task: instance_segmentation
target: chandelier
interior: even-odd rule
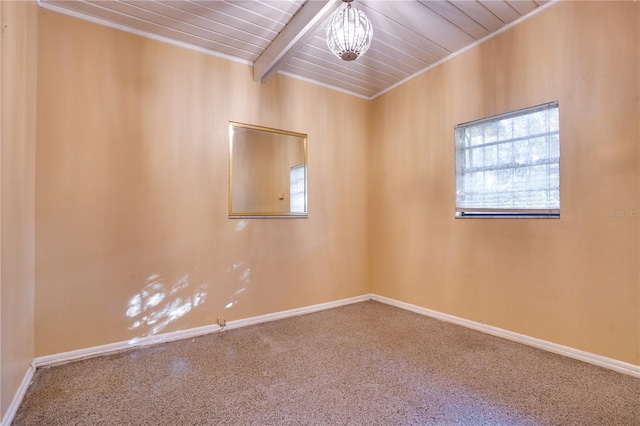
[[[338,57],[346,61],[351,61],[356,59],[365,53],[371,45],[372,37],[372,27],[370,21],[364,13],[351,7],[352,0],[341,0],[347,4],[347,7],[335,13],[326,28],[326,38],[329,49]]]

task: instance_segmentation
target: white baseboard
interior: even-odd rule
[[[618,372],[640,378],[640,366],[558,344],[466,319],[374,294],[367,294],[360,296],[268,314],[228,322],[224,329],[233,329],[315,312],[369,300],[373,300],[420,314],[466,327],[475,330],[592,364]],[[221,331],[221,327],[216,324],[145,337],[67,352],[39,357],[34,360],[34,371],[37,367],[58,365],[70,362],[119,352],[133,348],[153,345],[178,340],[186,339]]]
[[[370,294],[363,295],[350,298],[299,308],[244,319],[227,322],[225,329],[231,329],[243,327],[272,321],[311,313],[330,309],[341,306],[367,301],[372,299],[372,295]]]
[[[371,298],[376,301],[420,314],[444,321],[452,323],[485,333],[530,346],[595,365],[621,373],[640,378],[640,366],[595,354],[536,338],[458,317],[415,305],[410,304],[374,294]]]
[[[618,372],[640,378],[640,366],[572,348],[510,331],[491,326],[374,294],[367,294],[360,296],[263,315],[228,322],[223,329],[234,329],[320,311],[364,301],[372,300],[462,326],[485,333],[575,359]],[[221,331],[221,327],[215,324],[151,336],[144,337],[93,347],[35,358],[31,366],[27,372],[9,408],[2,421],[1,426],[9,426],[27,390],[29,384],[37,367],[58,365],[78,360],[116,353],[133,348],[141,347],[190,338]]]
[[[11,403],[2,419],[1,426],[9,426],[12,422],[24,397],[33,377],[35,370],[35,365],[32,363],[28,368],[19,387],[18,388]]]
[[[360,296],[278,312],[228,322],[224,328],[216,324],[203,326],[189,329],[132,339],[99,346],[44,356],[35,358],[34,363],[35,367],[52,366],[103,355],[112,354],[138,347],[142,347],[200,336],[220,331],[224,329],[233,329],[315,312],[369,300],[373,297],[368,294]]]

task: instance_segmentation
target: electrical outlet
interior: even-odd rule
[[[226,319],[225,321],[224,317],[218,317],[217,320],[217,324],[221,327],[225,327],[226,325]]]

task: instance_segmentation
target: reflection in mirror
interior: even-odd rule
[[[307,217],[307,135],[288,131],[231,122],[230,126],[229,217]]]

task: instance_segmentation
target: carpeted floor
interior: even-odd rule
[[[517,425],[640,425],[640,380],[635,378],[375,302],[365,302],[326,311],[127,352],[38,370],[14,421],[14,425],[328,425]]]

